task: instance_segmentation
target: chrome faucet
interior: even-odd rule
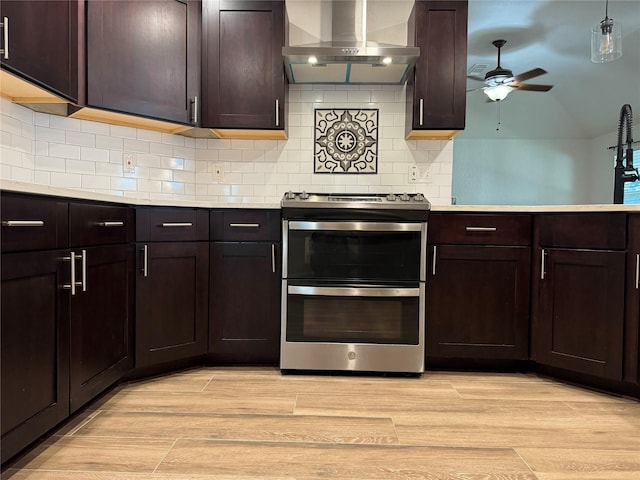
[[[640,178],[640,174],[637,169],[633,165],[633,145],[632,132],[633,116],[631,107],[628,103],[621,108],[617,135],[616,156],[616,163],[614,172],[614,204],[622,204],[624,200],[624,184],[628,182],[634,182]],[[626,126],[626,162],[623,164],[623,133]]]

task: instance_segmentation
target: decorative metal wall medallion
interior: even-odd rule
[[[371,174],[377,173],[378,119],[378,109],[315,109],[314,167],[314,173],[338,173]]]

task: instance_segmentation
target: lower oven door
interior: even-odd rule
[[[345,370],[418,373],[424,371],[424,327],[425,321],[424,286],[422,282],[409,286],[374,286],[368,285],[346,286],[323,286],[291,285],[285,280],[283,284],[281,360],[281,369],[318,370]]]

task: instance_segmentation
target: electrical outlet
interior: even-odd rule
[[[219,183],[225,182],[224,181],[224,166],[222,163],[218,163],[213,165],[213,180]]]
[[[122,161],[123,159],[123,173],[135,173],[136,157],[135,153],[127,152],[123,152]]]
[[[420,174],[419,169],[417,166],[410,166],[409,169],[409,183],[418,183]]]

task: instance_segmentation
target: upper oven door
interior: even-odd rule
[[[283,220],[284,255],[283,277],[291,279],[303,279],[313,282],[351,282],[384,283],[413,282],[424,280],[425,274],[423,263],[426,247],[426,222],[362,222],[340,221],[334,222],[312,221],[295,221]]]

